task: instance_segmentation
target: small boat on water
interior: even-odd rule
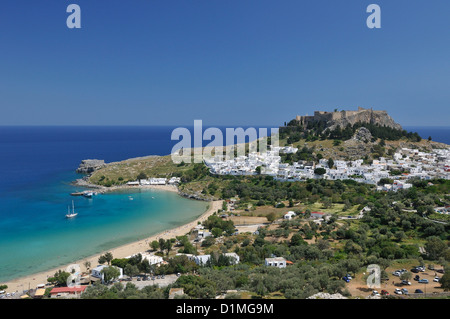
[[[97,195],[97,192],[85,191],[84,193],[83,191],[83,196],[88,198],[92,198],[92,196]]]
[[[64,216],[67,218],[72,218],[78,215],[78,213],[75,213],[74,207],[74,203],[72,200],[72,212],[70,212],[70,207],[68,207],[68,213]]]

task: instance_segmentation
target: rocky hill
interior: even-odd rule
[[[92,159],[86,159],[81,161],[81,163],[77,169],[76,172],[82,174],[89,174],[105,166],[105,164],[104,160]]]
[[[351,125],[358,123],[365,123],[375,125],[382,127],[389,127],[398,130],[402,130],[401,125],[397,123],[388,115],[387,111],[381,110],[365,109],[358,106],[358,110],[353,111],[351,110],[346,110],[329,112],[323,111],[315,111],[313,116],[297,116],[294,120],[290,122],[291,125],[308,126],[314,125],[316,123],[321,123],[321,127],[324,129],[334,130],[339,126],[343,128],[350,124]]]

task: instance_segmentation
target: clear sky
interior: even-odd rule
[[[327,0],[181,0],[69,0],[2,0],[0,10],[0,125],[192,125],[195,119],[202,119],[205,125],[280,125],[298,115],[312,114],[314,110],[355,109],[359,106],[385,110],[401,125],[448,126],[450,121],[450,1],[426,0]],[[371,2],[381,6],[381,29],[368,29],[366,8]],[[68,29],[66,8],[73,2],[81,7],[81,29]]]

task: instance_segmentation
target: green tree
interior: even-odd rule
[[[314,174],[321,176],[325,174],[326,172],[326,170],[325,169],[320,167],[321,168],[317,168],[314,170]]]
[[[148,178],[146,174],[144,172],[140,172],[137,176],[137,178],[135,179],[139,180],[146,179]]]
[[[212,246],[215,242],[215,240],[213,236],[209,236],[205,238],[202,242],[201,246],[204,247],[208,247]]]
[[[172,243],[170,239],[168,239],[167,241],[166,239],[165,248],[167,251],[167,256],[171,250],[173,244]]]
[[[111,252],[109,252],[105,253],[106,254],[100,256],[98,260],[99,263],[101,264],[108,263],[109,266],[112,260],[113,260],[113,256]]]
[[[330,169],[334,167],[334,160],[331,158],[329,158],[328,162],[328,166]]]
[[[130,277],[133,277],[139,274],[140,273],[139,269],[137,265],[133,265],[129,264],[124,268],[124,274]]]
[[[120,276],[120,270],[117,268],[113,266],[109,266],[111,267],[106,267],[101,270],[101,275],[102,273],[104,277],[103,277],[105,282],[108,283],[112,281]]]
[[[223,230],[219,228],[216,227],[212,229],[211,232],[214,237],[216,237],[216,238],[221,236],[223,232]]]
[[[412,276],[411,272],[407,271],[407,272],[402,273],[400,277],[401,280],[405,280],[407,281],[411,280]]]
[[[296,233],[291,238],[290,245],[292,246],[307,245],[307,243],[300,234]]]
[[[54,275],[53,277],[50,277],[46,280],[50,283],[52,283],[58,286],[66,286],[67,284],[67,279],[68,279],[70,275],[71,274],[65,271],[58,270]]]
[[[151,247],[153,251],[157,251],[159,247],[159,242],[155,240],[154,240],[150,243],[150,247]]]
[[[113,256],[111,252],[109,252],[105,253],[105,259],[108,264],[109,266],[112,260],[113,260]]]
[[[166,241],[162,238],[160,238],[159,241],[159,247],[161,252],[163,252],[164,248],[165,250]]]
[[[267,213],[266,217],[269,222],[273,222],[276,218],[276,214],[274,212],[272,212],[268,214]]]
[[[427,253],[430,260],[436,260],[440,257],[441,257],[447,248],[447,247],[446,243],[436,236],[431,236],[427,238],[427,242],[425,243],[425,247],[426,253]]]
[[[450,273],[448,272],[447,272],[440,278],[439,283],[441,284],[441,288],[443,288],[445,292],[446,291],[450,291]]]
[[[98,259],[98,263],[101,264],[103,264],[107,262],[106,257],[103,255],[101,255]]]

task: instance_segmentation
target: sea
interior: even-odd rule
[[[448,144],[450,144],[450,126],[404,126],[403,129],[408,131],[411,132],[416,132],[424,139],[428,139],[430,136],[433,141]]]
[[[109,162],[150,155],[168,155],[179,140],[172,140],[171,135],[175,127],[169,126],[0,126],[0,283],[24,276],[58,267],[131,242],[139,240],[186,223],[195,219],[206,211],[208,203],[184,198],[175,193],[158,190],[132,191],[125,190],[97,195],[90,199],[83,197],[74,197],[69,194],[84,189],[71,183],[81,176],[75,172],[82,159],[102,159]],[[433,140],[450,144],[450,127],[408,127],[409,131],[418,132],[424,139],[431,135]],[[66,220],[65,215],[73,202],[78,216]],[[257,128],[272,128],[260,124]],[[225,133],[226,126],[218,127]],[[230,144],[234,141],[223,141],[223,144]],[[193,127],[186,127],[193,134]],[[209,141],[203,141],[203,145],[209,144]]]

